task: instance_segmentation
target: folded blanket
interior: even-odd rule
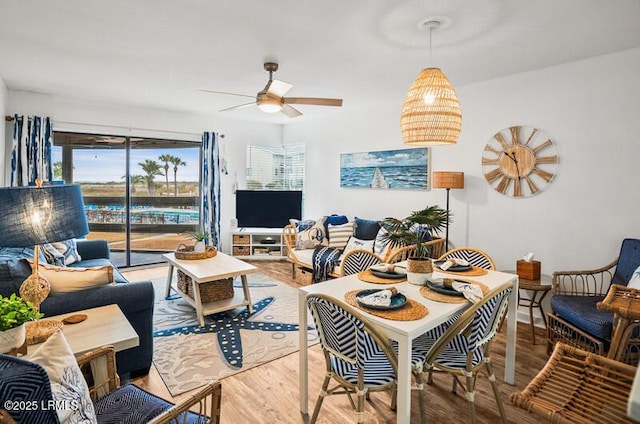
[[[313,284],[328,280],[326,279],[335,266],[339,264],[342,251],[341,249],[328,247],[317,247],[314,251],[312,256],[313,276]]]

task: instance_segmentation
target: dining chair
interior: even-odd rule
[[[453,258],[466,260],[472,265],[483,269],[494,270],[496,269],[495,263],[487,253],[479,249],[472,247],[460,247],[448,251],[438,258],[438,260],[447,260]]]
[[[372,266],[383,262],[382,258],[369,250],[361,249],[355,249],[345,254],[341,261],[340,270],[340,276],[356,274],[367,269]]]
[[[504,408],[500,395],[490,356],[490,347],[500,322],[506,311],[509,296],[513,289],[513,283],[506,283],[492,290],[483,297],[481,301],[472,305],[466,310],[457,314],[443,324],[424,334],[415,339],[413,345],[414,354],[419,354],[422,359],[416,366],[416,376],[418,387],[422,384],[424,371],[431,372],[444,372],[452,375],[456,382],[464,388],[468,403],[471,422],[476,423],[474,394],[477,377],[480,372],[484,370],[491,384],[500,415],[503,423],[507,422]],[[460,378],[465,378],[465,384],[461,383]],[[432,383],[430,374],[428,384]]]
[[[364,404],[369,392],[392,391],[391,409],[395,411],[397,390],[397,356],[396,349],[390,340],[372,323],[353,307],[330,296],[321,294],[308,294],[307,305],[313,317],[325,358],[326,370],[325,377],[310,422],[315,424],[325,396],[346,394],[352,407],[356,412],[358,423],[364,423]],[[424,401],[422,388],[419,384],[420,419],[424,423],[423,407]],[[417,354],[412,357],[412,368],[416,369],[421,358]],[[328,388],[333,379],[337,385]],[[352,395],[357,395],[357,402],[353,400]]]

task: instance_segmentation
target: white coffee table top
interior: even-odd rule
[[[223,253],[219,251],[214,257],[205,259],[195,260],[183,260],[175,258],[174,252],[161,255],[171,264],[182,271],[194,280],[199,283],[223,279],[239,275],[244,275],[258,271],[255,266]]]
[[[113,345],[116,352],[139,346],[139,337],[117,304],[110,305],[44,318],[43,320],[52,319],[61,320],[68,316],[78,314],[84,314],[88,316],[86,320],[77,324],[64,324],[62,330],[66,339],[74,354],[78,355],[106,345]],[[28,345],[28,352],[27,357],[37,349],[40,344]]]

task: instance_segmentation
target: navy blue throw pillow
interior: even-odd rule
[[[355,217],[355,229],[354,236],[359,239],[364,240],[374,240],[376,237],[380,228],[380,222],[376,220],[368,220]]]

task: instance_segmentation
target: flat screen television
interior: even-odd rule
[[[239,227],[256,228],[281,228],[288,224],[290,218],[301,219],[302,211],[302,191],[260,190],[236,190],[236,216]]]

